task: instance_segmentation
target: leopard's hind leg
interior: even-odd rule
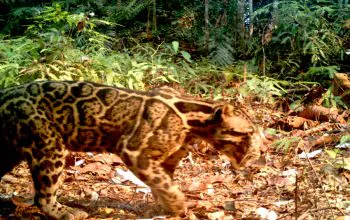
[[[57,219],[83,219],[87,217],[87,213],[61,204],[57,200],[57,190],[62,185],[63,179],[62,173],[65,165],[65,158],[67,154],[63,140],[59,133],[54,128],[50,123],[44,119],[39,123],[41,129],[37,129],[34,126],[32,136],[34,141],[30,147],[24,148],[31,171],[36,192],[35,198],[34,200],[36,205],[46,214],[52,218]]]

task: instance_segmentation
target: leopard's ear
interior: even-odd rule
[[[223,121],[227,115],[228,114],[233,111],[233,107],[231,105],[225,104],[226,105],[221,105],[215,108],[215,110],[213,114],[213,116],[211,120],[213,124],[215,124],[219,123]]]
[[[226,104],[222,106],[222,113],[223,117],[229,117],[234,116],[234,108],[233,106],[229,104]]]
[[[218,124],[222,122],[223,120],[222,116],[223,112],[223,109],[220,107],[217,108],[217,110],[216,108],[213,116],[211,120],[210,119],[211,123],[212,124]]]
[[[223,121],[229,117],[234,116],[234,107],[232,105],[228,104],[223,104],[225,105],[218,106],[215,110],[212,119],[210,121],[211,124],[219,124],[223,122]]]

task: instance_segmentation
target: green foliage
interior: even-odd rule
[[[223,34],[220,40],[211,38],[210,40],[209,47],[209,59],[216,65],[223,67],[233,64],[234,60],[234,53],[235,51],[232,44],[233,40],[234,39],[230,37]]]
[[[104,52],[109,49],[105,45],[112,45],[112,38],[95,30],[99,26],[113,26],[113,23],[103,20],[93,18],[89,20],[86,19],[84,13],[74,14],[63,10],[60,4],[57,3],[52,6],[45,7],[45,11],[34,17],[34,24],[28,26],[27,30],[27,34],[32,37],[35,37],[44,44],[43,49],[51,53],[59,48],[64,48],[74,46],[70,44],[74,44],[80,48],[92,51],[101,50]],[[82,29],[78,31],[77,27],[80,22],[82,25]],[[49,51],[45,48],[52,47]],[[53,57],[57,59],[57,56]]]
[[[332,167],[339,168],[349,170],[350,170],[350,158],[347,158],[343,156],[343,154],[344,150],[337,148],[333,148],[335,149],[329,149],[324,151],[328,154],[329,158],[330,156],[331,161],[327,161],[329,165],[334,166]],[[339,145],[344,145],[345,150],[347,146],[346,144],[350,144],[350,135],[345,135],[341,137]]]
[[[85,52],[79,49],[74,49],[71,44],[72,39],[62,36],[51,36],[51,41],[46,43],[37,39],[35,43],[31,40],[24,38],[12,40],[2,41],[0,45],[0,56],[5,58],[6,62],[1,63],[0,69],[3,79],[0,80],[2,87],[6,87],[15,83],[30,81],[36,79],[67,80],[85,80],[99,82],[133,89],[144,90],[146,85],[157,85],[169,83],[183,83],[187,80],[197,78],[201,71],[194,71],[189,65],[191,60],[187,52],[179,49],[181,47],[175,42],[170,45],[160,45],[157,50],[154,49],[148,45],[139,45],[133,49],[134,55],[131,56],[125,53],[113,53],[112,51],[107,55],[99,50]],[[184,71],[192,71],[193,76],[183,77]],[[49,59],[47,56],[43,57],[43,54],[56,54],[57,56]],[[67,40],[65,45],[60,40]],[[44,63],[40,61],[44,58]],[[53,40],[57,40],[55,44]],[[60,52],[64,49],[64,53]],[[51,32],[43,34],[50,34]]]
[[[39,45],[38,43],[24,37],[8,40],[6,40],[3,38],[0,39],[0,88],[2,88],[21,83],[20,77],[20,68],[27,65],[31,64],[32,60],[39,57]]]
[[[31,62],[33,58],[35,58],[34,59],[39,57],[38,48],[39,50],[39,44],[30,39],[29,39],[25,37],[10,39],[6,39],[4,37],[0,38],[0,62],[7,61],[5,62],[13,63],[17,63],[20,65],[25,65]]]
[[[204,59],[199,62],[193,64],[193,66],[189,66],[185,65],[182,67],[186,74],[182,74],[180,80],[181,84],[185,86],[188,91],[195,94],[201,94],[206,97],[212,97],[212,93],[217,94],[222,90],[222,86],[225,81],[225,77],[222,70],[210,63],[209,63],[207,59]],[[217,99],[217,96],[214,97]]]
[[[308,71],[306,73],[299,75],[299,79],[318,82],[323,83],[329,80],[334,78],[334,74],[339,71],[339,67],[335,66],[322,66],[318,67],[310,67]]]
[[[329,17],[337,14],[338,12],[333,5],[311,5],[296,1],[280,1],[277,7],[274,11],[274,16],[273,20],[264,20],[273,24],[273,35],[272,39],[265,47],[267,58],[278,61],[269,69],[276,71],[281,70],[286,74],[295,74],[301,68],[305,70],[311,67],[324,66],[328,66],[339,58],[341,54],[343,42]],[[257,10],[255,13],[255,18],[262,18],[269,14],[272,9],[273,5],[271,4]],[[263,56],[261,52],[257,54],[257,60],[261,60]]]
[[[241,86],[238,91],[241,95],[246,96],[255,96],[261,101],[265,103],[270,103],[270,104],[274,103],[276,97],[281,97],[288,92],[282,87],[289,84],[291,84],[290,83],[286,81],[276,80],[272,78],[266,77],[258,77],[250,74],[249,78],[250,78],[245,85]]]
[[[347,104],[343,101],[341,96],[334,96],[332,92],[333,90],[333,88],[331,86],[327,91],[327,92],[323,94],[323,103],[322,103],[325,107],[329,108],[334,107],[341,107],[345,109],[349,109],[348,108]]]
[[[335,107],[340,107],[345,109],[349,109],[346,103],[344,102],[340,96],[334,96],[332,92],[333,90],[331,85],[330,84],[330,80],[334,78],[334,74],[338,72],[339,68],[340,67],[334,66],[321,66],[319,67],[310,67],[310,68],[306,73],[302,74],[300,74],[297,78],[298,80],[311,81],[317,82],[322,85],[322,86],[327,88],[328,86],[327,92],[324,93],[322,99],[323,97],[323,106],[328,107],[326,108]]]
[[[140,0],[130,0],[132,1],[123,2],[117,7],[116,8],[114,4],[108,6],[108,8],[105,8],[106,12],[106,13],[110,18],[112,20],[117,23],[123,22],[124,21],[128,21],[134,19],[143,10],[148,6],[149,2],[149,1],[144,0],[138,1]]]
[[[340,140],[340,144],[348,143],[349,142],[350,144],[350,135],[346,135],[342,136]]]
[[[272,144],[276,147],[276,151],[280,151],[287,152],[289,151],[290,147],[296,144],[301,140],[299,137],[286,137],[288,138],[284,138],[276,141]]]
[[[277,98],[286,95],[285,88],[295,87],[290,83],[279,79],[291,79],[306,82],[318,82],[327,88],[335,72],[347,69],[345,50],[348,46],[350,37],[347,24],[350,18],[349,7],[338,7],[338,4],[327,1],[317,4],[311,1],[280,1],[276,4],[262,5],[272,1],[255,3],[254,19],[238,18],[238,3],[234,1],[209,1],[209,47],[207,51],[204,35],[204,4],[200,1],[135,1],[91,1],[66,1],[48,2],[40,5],[33,2],[23,8],[23,2],[15,0],[2,2],[11,9],[8,17],[4,14],[0,19],[8,19],[7,34],[14,30],[22,30],[25,36],[14,40],[2,40],[0,47],[0,71],[1,75],[0,86],[6,86],[35,79],[81,79],[95,81],[137,89],[147,89],[151,87],[170,84],[179,84],[190,92],[217,99],[222,98],[222,94],[240,94],[245,97],[257,97],[260,101],[271,103]],[[329,90],[324,96],[324,106],[346,106],[338,97],[334,97]],[[247,64],[247,81],[240,85],[238,89],[228,86],[232,81],[243,80],[243,64]],[[254,32],[252,36],[248,34],[248,25],[251,21],[254,25]],[[237,22],[244,19],[246,27],[238,27]],[[218,22],[220,15],[227,15],[222,23]],[[252,74],[264,71],[265,75],[259,76]],[[90,12],[96,15],[86,19]],[[152,26],[156,20],[157,32]]]
[[[24,7],[20,7],[13,9],[8,15],[8,19],[5,21],[7,21],[1,31],[5,33],[9,34],[15,30],[17,30],[17,31],[22,28],[21,23],[24,23],[31,19],[42,11],[42,7],[38,6],[30,7],[26,6]],[[0,17],[1,19],[1,14]]]
[[[55,29],[60,30],[64,33],[67,32],[73,27],[80,21],[84,18],[83,14],[76,15],[72,15],[67,11],[62,10],[62,9],[61,5],[56,3],[52,6],[46,7],[45,8],[40,14],[34,17],[34,24],[29,26],[28,27],[27,31],[31,30],[35,33],[41,31],[51,29]]]
[[[219,66],[220,67],[224,67],[232,64],[235,60],[234,56],[235,54],[235,50],[233,47],[233,41],[234,43],[233,37],[229,34],[225,34],[223,30],[213,30],[217,32],[210,36],[209,43],[209,50],[208,57],[210,61],[211,62],[215,65]],[[205,50],[205,38],[206,37],[202,36],[197,43],[202,50]]]
[[[179,42],[177,41],[173,41],[172,44],[172,50],[174,53],[174,55],[178,55],[180,53],[185,60],[190,63],[192,62],[191,57],[191,56],[188,52],[183,50],[179,51]]]

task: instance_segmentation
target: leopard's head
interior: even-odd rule
[[[247,115],[230,104],[225,104],[216,108],[211,120],[214,126],[212,128],[210,136],[210,141],[216,149],[225,155],[229,158],[232,166],[236,169],[241,169],[244,167],[249,165],[260,157],[260,152],[263,140],[262,132],[257,128],[254,125]]]

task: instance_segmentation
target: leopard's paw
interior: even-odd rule
[[[56,203],[48,205],[43,207],[43,211],[49,216],[54,219],[67,220],[77,220],[84,219],[88,217],[88,214],[84,211],[77,209],[72,208],[61,204],[57,202]]]
[[[87,213],[84,211],[76,209],[70,208],[68,209],[67,209],[66,213],[65,213],[58,219],[67,220],[79,220],[84,219],[88,217],[88,213]]]

